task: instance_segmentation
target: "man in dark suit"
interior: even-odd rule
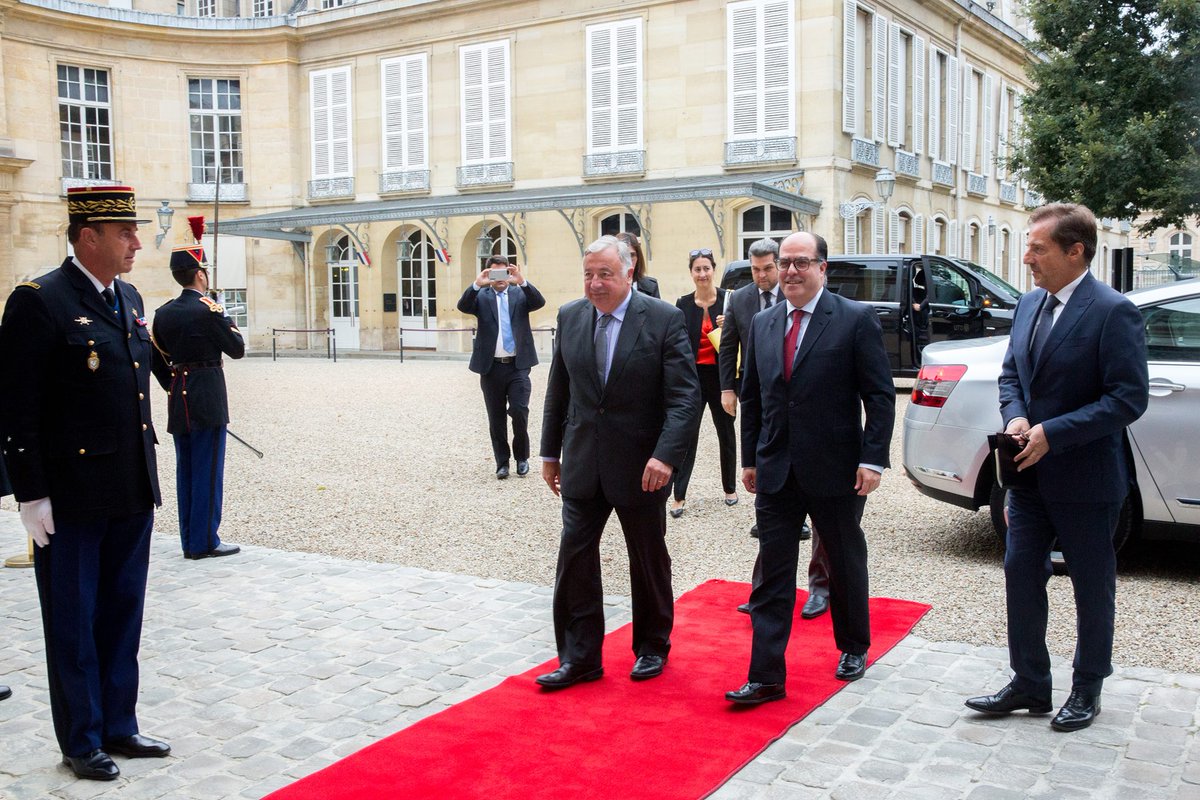
[[[557,689],[603,676],[601,653],[605,625],[599,547],[601,534],[614,508],[621,523],[630,560],[633,618],[634,681],[661,675],[668,655],[673,617],[670,559],[665,542],[665,503],[673,469],[686,455],[692,430],[700,415],[700,389],[682,314],[677,308],[631,290],[632,266],[628,246],[611,236],[603,236],[587,248],[583,262],[584,298],[564,305],[558,313],[558,340],[548,377],[541,442],[544,480],[563,501],[563,523],[552,607],[560,668],[536,678],[543,687]]]
[[[736,290],[726,303],[725,318],[721,328],[721,347],[719,353],[719,364],[723,409],[731,416],[736,416],[740,378],[740,366],[744,342],[748,341],[751,321],[758,313],[771,307],[782,299],[778,283],[778,262],[779,246],[773,239],[765,238],[751,244],[748,251],[753,282]],[[812,539],[812,553],[808,568],[808,597],[800,613],[803,619],[814,619],[828,610],[829,582],[828,558],[819,537],[804,523],[801,528],[800,539]],[[756,557],[752,573],[752,589],[762,582],[761,557]],[[749,602],[738,605],[738,612],[750,613]],[[756,523],[750,531],[752,537],[758,538],[758,528]]]
[[[546,302],[539,291],[521,275],[519,268],[501,255],[488,258],[487,266],[464,292],[457,305],[459,312],[476,315],[478,323],[469,369],[479,374],[489,422],[489,428],[498,479],[508,478],[510,457],[515,456],[518,476],[527,476],[529,469],[528,405],[531,393],[530,368],[538,363],[528,314],[543,307]],[[507,439],[506,414],[512,418],[513,436],[511,449]],[[488,276],[492,269],[506,271],[507,278],[493,280]]]
[[[185,558],[194,559],[232,555],[240,551],[239,546],[222,542],[218,533],[222,515],[224,463],[229,417],[222,353],[238,360],[245,352],[243,336],[223,307],[208,296],[209,280],[204,253],[198,241],[194,246],[175,248],[169,261],[173,278],[184,288],[179,297],[156,309],[153,324],[155,350],[153,362],[153,374],[168,393],[168,432],[173,436],[176,455],[176,485],[181,542]],[[197,239],[203,232],[203,217],[198,219]]]
[[[151,343],[141,296],[131,285],[115,278],[131,271],[139,243],[134,192],[128,187],[104,186],[68,190],[68,238],[75,251],[58,269],[17,287],[7,301],[0,334],[0,428],[7,465],[24,526],[35,541],[35,574],[42,611],[53,724],[65,763],[81,778],[112,781],[120,772],[109,755],[165,757],[168,744],[140,735],[136,715],[139,648],[154,507],[160,504],[149,393]]]
[[[990,714],[1006,714],[1023,709],[1039,715],[1052,711],[1050,660],[1045,641],[1048,613],[1046,586],[1050,574],[1049,555],[1056,538],[1067,564],[1075,595],[1078,637],[1070,696],[1050,724],[1055,730],[1072,731],[1088,727],[1099,712],[1103,679],[1110,675],[1115,612],[1116,562],[1112,536],[1131,483],[1124,430],[1143,414],[1148,404],[1148,377],[1143,318],[1129,299],[1094,279],[1087,268],[1096,250],[1097,232],[1095,217],[1085,206],[1052,203],[1032,213],[1025,261],[1038,288],[1020,298],[999,382],[1000,405],[1006,434],[1019,438],[1024,447],[1016,458],[1020,470],[1035,469],[1036,486],[1011,489],[1005,569],[1010,661],[1015,678],[996,694],[966,700],[968,708]]]
[[[895,411],[895,392],[880,325],[872,308],[823,290],[828,246],[821,237],[806,232],[791,234],[782,243],[779,262],[782,291],[786,300],[754,318],[743,368],[742,405],[743,484],[755,494],[763,580],[750,597],[753,643],[747,683],[725,695],[730,702],[753,705],[785,697],[785,655],[794,611],[800,523],[809,515],[824,542],[830,565],[830,603],[835,641],[841,653],[835,677],[849,681],[863,677],[870,640],[866,539],[859,524],[867,495],[876,488],[887,465]]]

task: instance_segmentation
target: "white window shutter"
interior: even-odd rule
[[[311,138],[312,146],[312,178],[317,179],[327,177],[330,173],[330,118],[329,73],[324,71],[310,73]]]
[[[615,137],[613,127],[613,63],[615,55],[613,44],[613,28],[608,25],[598,25],[587,28],[586,57],[588,72],[587,97],[588,129],[588,153],[611,151]]]
[[[857,217],[843,218],[844,240],[844,252],[848,255],[853,255],[858,253],[857,231]]]
[[[350,73],[348,67],[332,71],[330,83],[331,115],[331,171],[333,175],[346,176],[352,174],[351,151],[351,125],[352,127]]]
[[[982,173],[990,177],[994,174],[995,149],[994,144],[995,140],[996,100],[993,77],[985,73],[982,80],[983,100],[981,108],[983,114],[982,127],[981,159]]]
[[[999,95],[997,149],[997,176],[1002,180],[1006,180],[1009,173],[1007,163],[1009,152],[1009,95],[1007,82],[1001,78]]]
[[[586,60],[588,72],[587,95],[588,135],[588,153],[598,153],[641,149],[642,138],[641,18],[591,26],[587,30]]]
[[[462,106],[462,163],[477,163],[485,160],[487,151],[485,136],[485,97],[483,60],[485,55],[480,47],[463,48],[461,56]]]
[[[842,128],[845,133],[855,134],[857,113],[859,87],[856,86],[856,50],[857,5],[855,0],[843,0],[843,87]]]
[[[462,163],[487,163],[508,161],[510,150],[509,81],[508,40],[461,48],[460,54],[462,102]]]
[[[885,230],[885,220],[882,208],[880,206],[876,206],[871,209],[871,216],[873,239],[873,253],[886,253]]]
[[[901,98],[904,87],[900,86],[902,47],[900,25],[893,22],[889,27],[887,61],[887,90],[888,94],[887,139],[888,145],[894,148],[900,145],[903,120],[901,120]]]
[[[940,249],[940,245],[938,225],[937,220],[933,217],[927,218],[927,232],[925,244],[926,249],[930,254],[935,253]]]
[[[873,102],[871,112],[872,119],[873,137],[877,143],[885,142],[887,131],[887,47],[888,25],[886,19],[876,13],[873,18]]]
[[[923,215],[918,214],[913,217],[912,228],[912,250],[914,253],[921,254],[925,252],[925,219]]]
[[[924,152],[925,130],[926,57],[925,52],[925,40],[922,36],[913,35],[912,81],[912,123],[913,141],[911,145],[913,154],[920,155]]]
[[[1014,234],[1010,235],[1008,274],[1007,278],[1009,282],[1016,284],[1019,280],[1023,286],[1023,275],[1021,271],[1021,263],[1020,261],[1023,248],[1021,240]]]
[[[616,103],[616,144],[619,150],[640,150],[642,145],[642,21],[640,17],[629,21],[618,23],[616,27],[616,68],[614,84]]]
[[[505,41],[489,47],[487,54],[487,62],[489,145],[488,159],[492,161],[508,161],[510,157],[509,102],[509,82],[508,43]]]
[[[962,77],[963,83],[961,92],[962,104],[962,147],[959,163],[964,170],[975,171],[975,137],[977,125],[977,112],[978,104],[976,94],[976,83],[974,70],[967,64],[963,64]]]
[[[951,256],[958,256],[960,243],[958,233],[958,224],[957,220],[951,220],[947,225],[947,254]]]
[[[888,224],[887,238],[883,252],[898,252],[900,241],[900,216],[899,211],[892,209],[888,209],[887,214],[887,226]]]
[[[991,256],[991,244],[989,238],[986,224],[981,224],[978,228],[979,244],[979,257],[981,265],[986,267],[991,268],[994,262]]]
[[[405,102],[405,142],[404,165],[405,169],[424,169],[428,167],[428,123],[427,119],[428,97],[427,91],[428,81],[428,70],[427,55],[421,54],[407,59],[406,66],[404,104]]]
[[[961,78],[958,59],[952,56],[947,58],[948,64],[946,79],[948,80],[946,118],[947,134],[946,139],[947,151],[944,155],[945,160],[951,164],[958,164],[959,134],[959,122],[961,111],[959,99],[959,89]]]
[[[426,116],[426,55],[421,55],[385,60],[381,64],[383,135],[383,165],[385,170],[419,169],[426,167],[427,139]]]
[[[940,146],[941,140],[941,94],[942,90],[939,66],[939,52],[931,46],[929,50],[928,103],[928,153],[932,161],[941,158]]]
[[[793,68],[794,48],[792,30],[794,17],[792,0],[775,0],[762,6],[762,33],[760,41],[763,52],[760,81],[762,96],[763,117],[761,134],[763,138],[794,135],[793,88]]]

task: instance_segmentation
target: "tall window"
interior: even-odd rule
[[[792,29],[794,13],[791,0],[748,0],[727,6],[728,24],[728,48],[727,55],[729,103],[728,130],[731,140],[753,140],[794,135],[793,84],[793,54],[796,48]]]
[[[217,183],[224,185],[244,183],[243,165],[240,81],[235,79],[198,78],[188,80],[190,120],[191,181],[198,184]]]
[[[351,125],[351,75],[348,67],[310,72],[312,163],[312,178],[317,179],[335,177],[347,177],[352,175]]]
[[[745,259],[749,257],[748,252],[749,247],[753,242],[763,238],[773,238],[778,244],[788,235],[794,231],[792,213],[786,208],[770,205],[756,205],[745,210],[740,214],[739,258]]]
[[[1000,86],[998,110],[998,133],[996,149],[997,175],[1001,180],[1008,180],[1011,176],[1007,163],[1011,147],[1016,141],[1016,131],[1018,118],[1017,103],[1017,95],[1014,88],[1002,80]]]
[[[217,15],[216,4],[216,0],[197,0],[196,5],[196,15],[199,17],[214,17]]]
[[[503,40],[486,44],[463,47],[460,52],[462,107],[461,113],[462,133],[462,164],[484,164],[510,161],[510,104],[509,41]]]
[[[890,146],[905,149],[913,148],[912,128],[910,115],[912,104],[909,91],[908,72],[913,59],[912,53],[914,48],[913,37],[909,32],[902,30],[898,24],[892,23],[889,29],[887,74],[888,118],[887,140]]]
[[[63,177],[88,180],[113,180],[113,162],[109,73],[105,70],[63,65],[58,65],[57,71],[62,167]]]
[[[253,17],[266,17],[274,15],[274,5],[273,0],[252,0],[251,12]]]
[[[960,164],[966,170],[991,176],[993,170],[993,158],[995,96],[993,96],[993,78],[966,65],[963,76],[962,115],[963,142]]]
[[[1169,254],[1172,265],[1181,263],[1186,259],[1191,259],[1192,255],[1192,237],[1189,233],[1180,232],[1172,235],[1169,241]]]
[[[586,35],[588,154],[642,150],[642,19],[634,19],[588,26]]]
[[[427,170],[428,133],[427,114],[427,54],[403,57],[381,61],[383,105],[383,129],[384,171]]]
[[[859,6],[855,0],[843,0],[843,131],[860,138],[883,142],[887,137],[887,98],[888,24],[886,19],[870,10]]]
[[[960,112],[959,93],[961,75],[957,58],[931,46],[929,50],[929,88],[927,114],[928,118],[928,151],[931,158],[954,164],[958,159],[959,116]]]
[[[636,216],[630,213],[621,213],[607,216],[600,221],[600,235],[614,235],[618,233],[626,232],[641,237],[641,228]]]

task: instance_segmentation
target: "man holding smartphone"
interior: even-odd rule
[[[543,307],[546,301],[538,290],[524,278],[516,264],[510,264],[504,256],[491,256],[477,278],[464,292],[457,305],[459,312],[476,315],[478,322],[469,369],[479,374],[487,412],[497,479],[506,479],[510,473],[510,459],[516,457],[517,476],[528,475],[530,446],[527,426],[529,401],[531,393],[530,368],[538,363],[528,314]],[[508,443],[506,415],[512,418],[512,444]]]

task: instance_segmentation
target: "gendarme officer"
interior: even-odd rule
[[[203,249],[198,244],[174,249],[170,263],[173,278],[184,288],[180,296],[157,309],[153,321],[155,351],[152,371],[168,395],[168,432],[173,436],[176,455],[176,483],[181,541],[185,558],[194,559],[231,555],[240,551],[238,546],[221,542],[218,531],[221,520],[223,493],[223,472],[229,415],[222,354],[241,359],[245,350],[243,336],[221,305],[208,297],[209,281]],[[189,217],[197,241],[203,232],[203,217]]]
[[[112,780],[120,773],[110,754],[132,757],[162,757],[170,752],[168,744],[140,735],[135,711],[139,681],[138,660],[154,507],[160,503],[149,392],[151,345],[141,296],[131,285],[115,278],[132,270],[139,243],[135,196],[129,187],[102,186],[68,190],[69,238],[75,252],[56,271],[17,286],[7,301],[0,333],[0,426],[8,468],[24,526],[35,541],[35,574],[42,612],[53,725],[66,764],[81,778]]]

